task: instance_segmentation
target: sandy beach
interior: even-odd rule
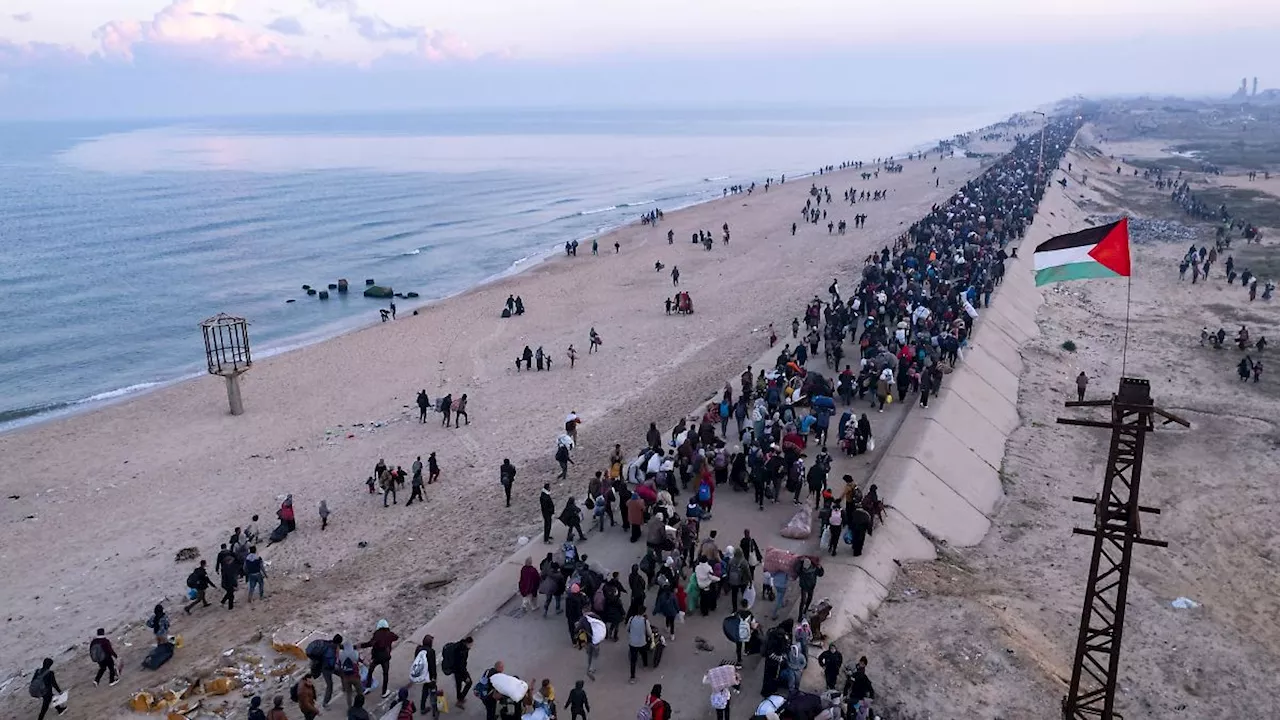
[[[791,317],[838,274],[843,277],[982,168],[978,159],[904,161],[905,171],[864,181],[853,169],[802,179],[672,212],[655,227],[631,225],[600,238],[598,257],[584,244],[573,259],[558,255],[526,272],[411,313],[402,306],[397,320],[258,362],[242,381],[246,415],[230,417],[221,380],[204,377],[99,410],[0,436],[0,457],[5,465],[0,570],[9,580],[1,591],[13,651],[0,663],[0,677],[14,678],[50,655],[61,662],[100,626],[133,642],[122,650],[125,667],[134,667],[147,640],[139,626],[157,601],[167,603],[188,645],[165,672],[173,674],[281,625],[363,627],[379,616],[401,627],[415,627],[515,548],[517,537],[534,535],[540,484],[577,491],[604,462],[615,441],[630,449],[651,421],[670,423],[768,349],[768,323],[789,343]],[[300,532],[267,549],[269,599],[228,613],[214,606],[186,617],[176,605],[192,563],[174,563],[177,550],[195,546],[209,560],[232,529],[259,513],[265,535],[285,494],[294,495]],[[435,451],[442,469],[441,482],[427,487],[425,505],[384,507],[363,483],[380,457],[403,468]],[[413,399],[421,388],[436,396],[469,394],[470,425],[446,430],[435,413],[420,425]],[[847,235],[829,234],[825,222],[792,229],[813,182],[832,188],[831,222],[850,221]],[[568,481],[556,484],[553,451],[566,412],[585,419]],[[550,373],[517,372],[513,360],[525,345],[544,348],[556,361]],[[675,265],[697,311],[689,316],[665,315],[663,301],[674,294],[670,272]],[[497,467],[507,457],[519,470],[511,509],[502,506]],[[93,703],[105,712],[121,707],[136,683],[94,693]],[[837,199],[846,188],[887,191],[887,199],[848,206]],[[503,320],[498,313],[509,293],[521,295],[527,314]],[[423,592],[420,581],[439,572],[458,577],[443,591]],[[322,499],[333,512],[329,528],[321,533],[316,509]],[[710,252],[689,240],[700,229],[718,238]],[[591,327],[604,338],[600,353],[586,354]],[[852,229],[854,213],[867,213],[866,229]],[[565,353],[571,342],[580,354],[572,370]],[[725,222],[733,233],[729,245],[718,241]],[[987,149],[996,153],[1009,145],[996,140]]]

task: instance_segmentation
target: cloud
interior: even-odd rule
[[[261,63],[277,62],[294,54],[273,35],[248,26],[233,12],[238,0],[174,0],[149,21],[114,21],[101,26],[94,34],[103,57],[132,62],[138,53],[160,50],[179,55],[217,61]]]
[[[467,43],[455,35],[446,31],[433,31],[423,26],[411,25],[395,25],[378,16],[360,12],[356,0],[312,0],[312,4],[319,9],[344,14],[359,36],[372,43],[406,42],[413,43],[415,57],[433,61],[456,59],[476,59],[476,54]]]
[[[20,23],[27,23],[33,21],[33,14],[29,12],[22,12],[24,13],[11,14],[11,19]]]
[[[294,36],[305,36],[306,32],[300,21],[295,17],[284,16],[273,20],[266,28],[281,35]]]

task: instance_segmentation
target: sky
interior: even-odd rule
[[[472,107],[712,106],[773,105],[1010,108],[1042,103],[1073,94],[1230,93],[1243,77],[1280,69],[1280,4],[1266,0],[998,0],[901,0],[884,4],[845,0],[220,0],[0,0],[0,118],[131,118],[199,115],[385,111]],[[1263,77],[1261,87],[1280,86],[1280,78]]]

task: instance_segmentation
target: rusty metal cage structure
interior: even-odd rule
[[[205,347],[208,374],[225,377],[231,414],[238,415],[243,413],[239,384],[239,376],[248,370],[252,364],[250,345],[247,328],[249,322],[244,318],[221,313],[202,322],[201,326]]]
[[[206,353],[208,374],[223,376],[244,373],[252,364],[246,319],[222,313],[205,320],[201,323]]]

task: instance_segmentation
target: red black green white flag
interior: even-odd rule
[[[1129,277],[1131,273],[1129,244],[1128,219],[1122,218],[1113,223],[1054,237],[1038,245],[1035,249],[1033,257],[1035,266],[1037,286],[1055,282],[1098,278]]]

